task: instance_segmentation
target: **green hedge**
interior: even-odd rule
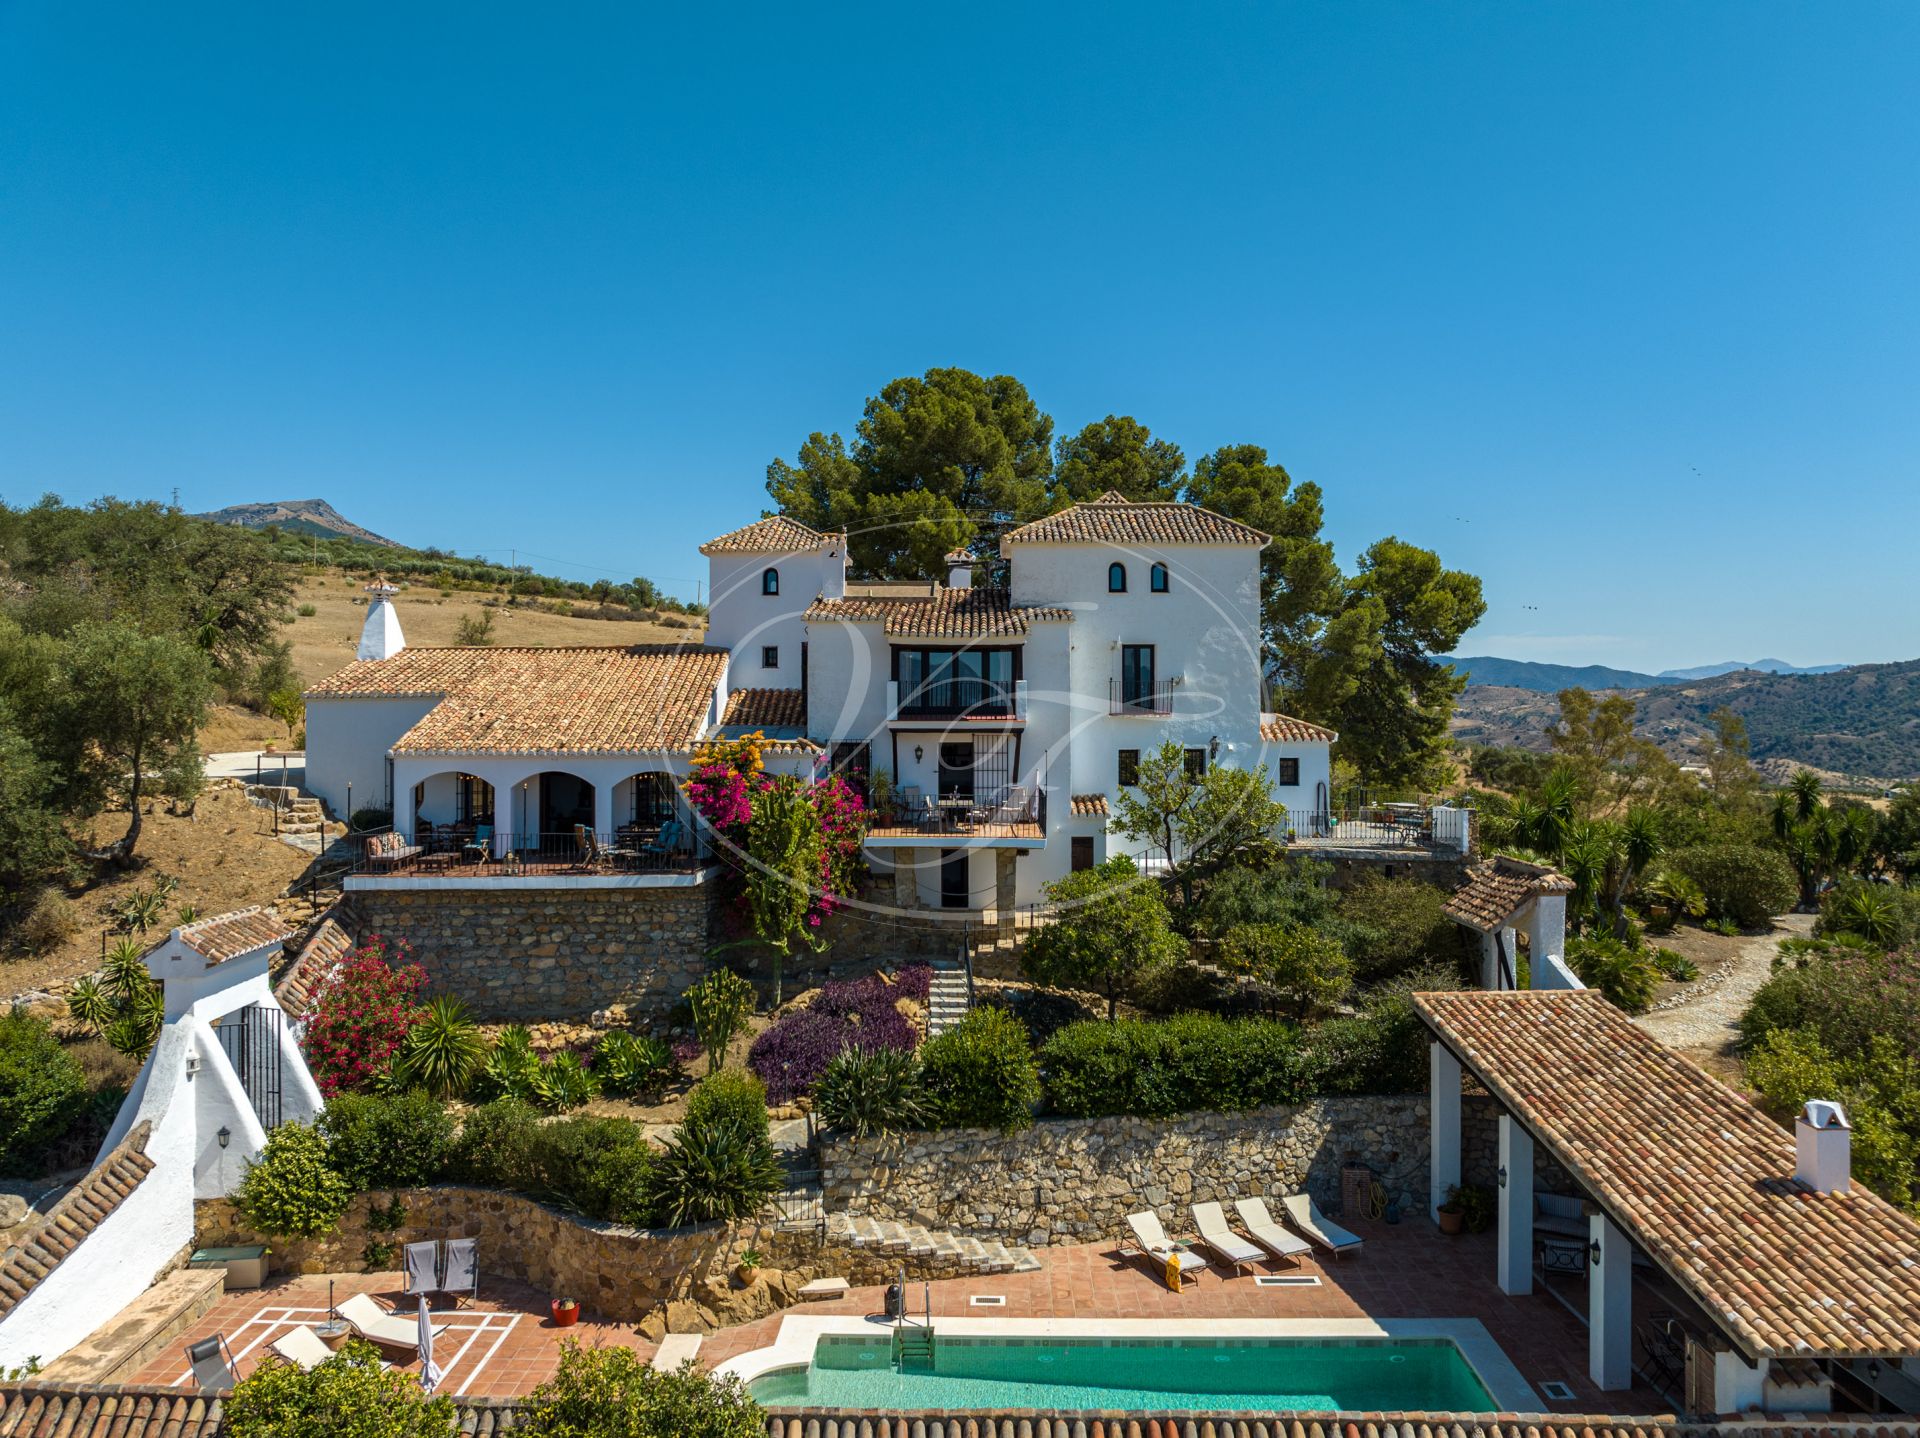
[[[1010,1014],[999,1008],[983,1007],[972,1010],[959,1024],[926,1043],[919,1052],[929,1126],[993,1128],[1010,1134],[1031,1126],[1041,1090],[1034,1056],[1023,1026]]]
[[[1046,1099],[1051,1111],[1074,1118],[1122,1114],[1163,1118],[1192,1110],[1233,1111],[1300,1100],[1301,1058],[1298,1029],[1289,1023],[1259,1020],[1236,1021],[1192,1012],[1165,1021],[1082,1022],[1059,1031],[1040,1051],[1039,1062]]]
[[[1710,917],[1729,920],[1743,928],[1759,928],[1767,925],[1773,916],[1791,909],[1800,893],[1793,869],[1779,852],[1749,844],[1727,842],[1697,845],[1676,850],[1667,857],[1667,865],[1698,884],[1706,900]]]

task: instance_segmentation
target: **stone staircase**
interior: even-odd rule
[[[291,786],[248,784],[244,787],[247,798],[256,805],[280,810],[278,835],[283,843],[317,854],[325,849],[325,813],[320,799]]]
[[[860,1248],[911,1259],[932,1260],[970,1273],[989,1274],[1033,1271],[1041,1267],[1040,1261],[1025,1247],[929,1230],[922,1226],[855,1215],[837,1214],[828,1215],[828,1234]]]
[[[938,962],[933,964],[928,1003],[927,1037],[932,1038],[957,1025],[965,1016],[970,1006],[966,972],[955,962]]]

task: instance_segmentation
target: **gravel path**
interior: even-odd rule
[[[1730,1052],[1738,1038],[1738,1022],[1757,989],[1767,980],[1780,938],[1810,935],[1815,915],[1791,914],[1777,918],[1772,933],[1748,940],[1734,958],[1695,983],[1675,1006],[1640,1016],[1634,1021],[1663,1043],[1682,1052],[1706,1056],[1721,1056]]]

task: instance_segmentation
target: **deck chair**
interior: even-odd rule
[[[1207,1260],[1197,1253],[1176,1247],[1166,1234],[1156,1213],[1146,1211],[1128,1216],[1126,1221],[1139,1248],[1150,1258],[1163,1268],[1169,1260],[1177,1258],[1182,1277],[1188,1272],[1205,1270],[1209,1266]]]
[[[1282,1203],[1294,1228],[1315,1244],[1339,1256],[1359,1251],[1363,1242],[1361,1238],[1327,1219],[1318,1209],[1310,1195],[1302,1193],[1282,1197]]]
[[[471,837],[461,847],[460,851],[462,859],[477,862],[483,861],[490,857],[494,829],[492,824],[477,824]]]
[[[576,870],[591,870],[597,867],[601,856],[601,852],[597,837],[591,829],[584,825],[575,825],[574,831],[577,853]]]
[[[1255,1264],[1262,1256],[1262,1249],[1235,1233],[1229,1228],[1220,1202],[1193,1204],[1192,1212],[1200,1242],[1221,1259],[1231,1272]]]
[[[356,1294],[338,1305],[337,1312],[360,1336],[379,1346],[416,1352],[418,1347],[418,1325],[416,1319],[405,1319],[382,1308],[367,1294]],[[436,1337],[446,1331],[445,1324],[432,1329]]]
[[[478,1272],[477,1259],[477,1240],[473,1238],[450,1239],[446,1244],[444,1274],[440,1287],[441,1291],[458,1296],[463,1295],[470,1301],[477,1299]]]
[[[404,1292],[411,1296],[427,1295],[438,1290],[438,1245],[430,1240],[405,1244],[403,1262],[406,1281]]]
[[[202,1392],[218,1392],[232,1389],[237,1384],[238,1378],[231,1352],[222,1334],[218,1334],[187,1346],[186,1351],[193,1377]]]
[[[1311,1246],[1308,1241],[1282,1227],[1272,1217],[1263,1198],[1235,1199],[1235,1208],[1244,1233],[1277,1260],[1297,1262],[1300,1256],[1310,1252]]]

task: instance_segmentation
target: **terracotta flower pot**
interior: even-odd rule
[[[1437,1212],[1439,1226],[1442,1234],[1457,1235],[1463,1231],[1465,1214],[1462,1209],[1442,1207]]]
[[[555,1299],[550,1302],[551,1313],[556,1326],[561,1327],[573,1326],[577,1322],[580,1310],[577,1301]]]

